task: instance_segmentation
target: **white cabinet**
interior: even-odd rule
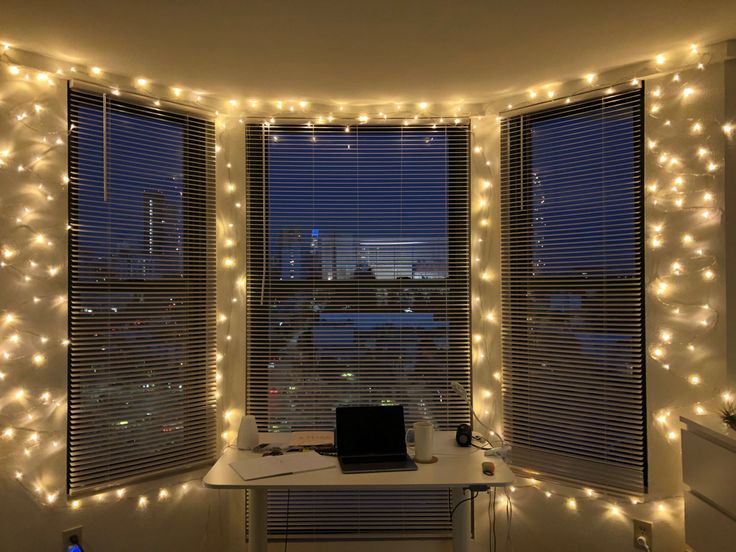
[[[697,552],[728,552],[736,549],[736,432],[728,431],[715,419],[694,420],[687,418],[680,418],[686,426],[682,433],[682,445],[683,479],[689,490],[685,494],[685,531],[687,545]]]

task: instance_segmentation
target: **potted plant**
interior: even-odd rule
[[[736,402],[728,401],[722,408],[720,412],[721,418],[724,423],[732,430],[736,430]]]

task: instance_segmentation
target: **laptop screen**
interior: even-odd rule
[[[396,455],[406,454],[404,418],[402,406],[356,406],[352,407],[337,407],[336,412],[336,433],[337,449],[339,456]]]

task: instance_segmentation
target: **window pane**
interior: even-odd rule
[[[447,194],[447,138],[440,130],[347,132],[340,128],[320,133],[317,142],[310,133],[273,132],[269,146],[269,208],[271,272],[275,278],[300,280],[313,278],[328,280],[439,279],[447,277]]]

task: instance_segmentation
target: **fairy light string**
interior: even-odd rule
[[[679,242],[680,252],[668,259],[655,255],[648,271],[647,298],[671,314],[670,321],[696,319],[695,325],[686,332],[669,323],[653,330],[648,352],[650,369],[658,365],[670,376],[698,389],[699,401],[675,404],[663,411],[652,412],[653,424],[670,443],[677,441],[675,412],[702,415],[723,401],[733,400],[733,393],[709,382],[705,375],[672,360],[698,350],[721,321],[710,290],[721,278],[722,260],[708,247],[708,234],[722,234],[722,192],[716,185],[722,176],[723,159],[712,151],[724,134],[729,141],[736,132],[733,122],[693,116],[667,120],[668,105],[677,102],[697,102],[704,85],[694,80],[685,83],[680,73],[674,73],[648,92],[646,155],[657,157],[658,179],[646,181],[647,221],[647,248],[653,251]],[[432,107],[428,102],[399,102],[369,109],[350,105],[316,106],[304,100],[224,100],[181,87],[160,87],[144,76],[128,82],[97,67],[66,66],[50,72],[24,66],[14,58],[10,44],[0,48],[0,67],[36,96],[0,110],[0,115],[17,129],[10,142],[26,141],[31,145],[16,149],[0,138],[0,171],[14,171],[36,187],[34,199],[38,206],[4,204],[5,215],[17,221],[10,233],[0,238],[0,268],[23,282],[52,284],[65,265],[41,261],[45,254],[54,252],[60,231],[56,224],[43,225],[43,214],[66,189],[68,179],[64,169],[57,179],[48,179],[46,171],[36,170],[66,146],[66,128],[49,130],[42,122],[47,113],[43,93],[79,76],[107,87],[113,95],[147,94],[155,107],[165,100],[203,106],[219,105],[216,156],[225,158],[225,172],[218,171],[218,192],[234,197],[234,210],[225,216],[225,228],[219,243],[221,268],[238,270],[236,258],[228,253],[242,248],[243,183],[234,182],[224,133],[241,129],[246,118],[259,117],[265,126],[276,124],[278,117],[303,116],[307,125],[326,125],[352,118],[345,131],[357,125],[399,119],[404,126],[459,124],[465,117],[478,122],[472,105]],[[47,336],[25,325],[23,311],[47,305],[66,308],[66,291],[34,293],[29,289],[29,295],[0,308],[0,397],[0,444],[3,458],[27,457],[45,449],[64,450],[63,431],[49,429],[45,421],[66,402],[65,389],[21,388],[15,384],[14,371],[44,369],[53,347],[67,348],[66,334]],[[489,333],[486,324],[497,324],[496,314],[482,305],[483,286],[495,284],[495,274],[478,252],[484,250],[492,226],[488,213],[494,199],[492,166],[482,145],[474,145],[471,154],[480,157],[471,177],[480,181],[480,193],[474,209],[473,248],[474,294],[471,299],[474,316],[473,351],[474,365],[485,362],[484,341]],[[196,478],[134,495],[123,488],[82,499],[65,501],[62,489],[42,487],[31,474],[14,471],[11,476],[44,506],[74,510],[110,501],[129,501],[134,507],[143,509],[200,485]],[[530,477],[515,489],[536,489],[544,499],[559,499],[570,509],[578,509],[587,500],[601,500],[617,515],[627,515],[627,506],[617,498],[587,488],[563,493]],[[219,393],[222,360],[229,354],[232,316],[238,316],[246,277],[243,273],[236,277],[218,312],[217,380]],[[489,417],[494,397],[501,396],[501,372],[490,373],[488,387],[480,390]],[[657,137],[658,129],[674,130],[691,138],[692,147],[667,148],[667,139]],[[531,88],[522,104],[559,99],[557,89],[546,86]],[[696,59],[681,72],[705,71],[712,56],[691,44],[687,50]],[[228,426],[222,436],[223,447],[232,443],[238,411],[229,408],[221,415]],[[581,79],[580,93],[596,88],[607,94],[615,90],[590,73]],[[692,217],[690,229],[677,235],[667,229],[670,217]],[[680,296],[674,291],[695,279],[704,290],[702,298]],[[664,70],[667,56],[656,56],[653,71]],[[666,502],[680,496],[656,498],[657,510]],[[627,79],[636,86],[643,72]],[[643,497],[631,497],[637,505],[644,502]],[[5,412],[9,403],[22,406]]]
[[[723,263],[718,253],[708,247],[723,234],[722,179],[722,137],[731,141],[736,133],[735,123],[711,117],[688,115],[675,119],[666,117],[668,113],[683,111],[697,112],[699,97],[705,96],[706,85],[692,75],[704,75],[713,56],[690,44],[687,54],[691,61],[678,72],[665,70],[667,56],[656,56],[651,69],[616,81],[638,86],[643,75],[650,73],[657,84],[647,92],[645,156],[656,161],[656,170],[646,176],[646,247],[650,253],[646,267],[647,300],[663,311],[647,319],[649,370],[660,367],[684,386],[691,386],[694,391],[684,393],[689,398],[670,401],[669,407],[651,411],[651,439],[662,438],[672,446],[679,446],[679,414],[701,416],[706,415],[720,404],[735,400],[734,392],[721,387],[695,368],[700,362],[690,358],[706,346],[720,323],[717,283],[721,277],[719,270]],[[587,488],[577,489],[561,484],[546,483],[529,476],[513,489],[536,488],[544,499],[560,499],[568,510],[577,510],[585,500],[603,501],[608,511],[617,517],[637,517],[629,510],[651,504],[655,515],[670,512],[669,501],[682,501],[682,495],[641,497],[633,496],[627,501],[616,495]],[[542,100],[570,102],[570,96],[596,88],[603,94],[613,93],[618,85],[601,83],[597,74],[583,76],[581,87],[567,96],[558,97],[557,91],[548,87],[531,88],[518,105],[508,104],[506,109],[530,106]],[[496,321],[493,313],[485,313],[477,296],[473,298],[474,321]],[[484,214],[475,229],[476,241],[482,242],[488,225]],[[501,371],[493,373],[495,388],[485,393],[502,396]],[[489,165],[482,147],[478,145],[473,150],[484,156],[485,165]],[[482,362],[484,357],[482,351],[474,353],[476,362]],[[669,230],[683,226],[683,218],[687,231]],[[484,338],[478,333],[476,343]],[[682,77],[687,70],[688,82]]]

